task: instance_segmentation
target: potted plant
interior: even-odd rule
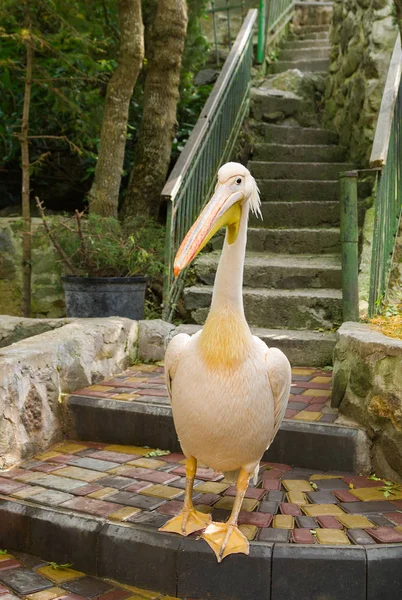
[[[55,218],[50,222],[40,201],[36,200],[45,230],[59,256],[64,272],[62,279],[65,295],[67,316],[81,318],[119,316],[138,320],[143,318],[144,314],[145,295],[148,278],[155,278],[163,272],[163,259],[164,231],[163,227],[152,221],[139,218],[131,219],[123,223],[112,217],[104,217],[94,214],[86,215],[76,210],[74,217],[63,217]]]

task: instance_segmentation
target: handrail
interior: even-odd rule
[[[396,39],[386,80],[379,113],[370,159],[370,166],[374,168],[384,166],[386,162],[396,101],[397,99],[402,70],[402,60],[401,39],[399,33]]]
[[[267,48],[280,33],[287,24],[292,19],[297,0],[260,0],[259,17],[259,30],[257,52],[257,62],[261,64],[265,57]]]
[[[212,91],[185,146],[162,191],[162,197],[167,203],[168,209],[166,235],[164,291],[164,318],[170,320],[184,284],[184,273],[180,274],[176,280],[173,276],[173,263],[174,255],[193,221],[205,204],[215,182],[218,169],[229,157],[242,122],[248,110],[253,46],[253,28],[258,16],[257,9],[250,9]]]

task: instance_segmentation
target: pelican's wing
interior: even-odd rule
[[[165,381],[169,392],[170,402],[172,402],[172,383],[183,350],[189,341],[191,337],[187,334],[182,333],[177,335],[170,341],[166,350],[164,362],[165,372]]]
[[[268,348],[265,357],[267,366],[269,382],[273,393],[275,405],[274,406],[274,429],[271,444],[275,437],[284,417],[290,393],[291,379],[291,367],[287,358],[283,352],[276,348]]]

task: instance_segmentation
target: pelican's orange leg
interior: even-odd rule
[[[189,457],[186,463],[186,484],[184,506],[180,514],[167,522],[159,531],[164,531],[177,533],[184,536],[187,536],[194,532],[205,529],[211,522],[211,516],[196,510],[193,504],[192,497],[193,485],[197,467],[197,460],[193,457]]]

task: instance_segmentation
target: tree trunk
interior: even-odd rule
[[[140,0],[118,0],[120,32],[119,62],[107,86],[98,159],[95,172],[94,181],[88,196],[90,212],[105,216],[118,217],[118,199],[123,167],[129,106],[135,84],[142,65],[144,53],[143,27]]]
[[[150,35],[151,41],[144,92],[144,106],[140,132],[136,148],[135,161],[131,174],[126,196],[123,203],[122,212],[123,218],[140,215],[151,217],[158,217],[161,190],[165,181],[170,160],[171,148],[176,126],[176,111],[179,93],[181,62],[186,35],[187,21],[187,9],[185,0],[159,0],[156,15]]]
[[[22,313],[24,317],[30,317],[31,301],[31,226],[30,203],[30,177],[29,144],[28,134],[29,126],[29,117],[31,93],[32,81],[32,73],[34,49],[32,44],[31,31],[30,11],[29,0],[26,4],[27,18],[27,29],[28,33],[24,40],[26,48],[26,67],[23,111],[20,136],[21,152],[22,182],[22,195],[23,239],[22,276]]]

